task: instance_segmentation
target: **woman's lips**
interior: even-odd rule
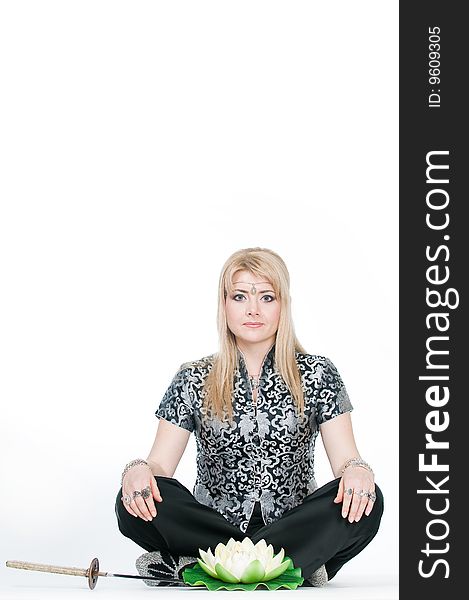
[[[257,328],[263,325],[263,323],[244,323],[245,326],[253,328]]]

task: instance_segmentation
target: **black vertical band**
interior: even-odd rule
[[[463,2],[400,2],[400,359],[400,593],[402,598],[424,597],[428,600],[453,597],[457,586],[464,584],[463,570],[468,516],[465,510],[469,476],[466,460],[468,454],[465,416],[468,397],[463,381],[469,370],[469,363],[466,358],[464,317],[468,268],[469,224],[464,218],[469,200],[463,182],[466,173],[467,105],[463,91],[466,87],[468,28],[462,14]]]

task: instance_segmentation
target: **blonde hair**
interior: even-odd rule
[[[232,254],[226,261],[222,269],[219,280],[217,321],[219,338],[219,351],[214,357],[214,364],[205,382],[205,396],[204,401],[206,409],[221,420],[226,420],[227,414],[231,422],[233,415],[232,399],[234,374],[238,365],[238,351],[234,334],[228,328],[225,309],[226,296],[233,292],[233,277],[236,272],[245,270],[256,276],[264,277],[271,283],[277,298],[280,302],[280,315],[275,344],[275,366],[293,397],[299,413],[304,414],[304,399],[300,376],[295,357],[295,352],[305,352],[295,335],[291,312],[290,279],[286,265],[280,256],[267,248],[254,247],[240,250]]]

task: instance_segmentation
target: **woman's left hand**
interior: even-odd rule
[[[364,513],[367,517],[373,508],[374,503],[371,494],[375,495],[375,490],[374,477],[372,473],[362,467],[354,466],[346,469],[339,483],[338,492],[334,500],[335,503],[343,502],[342,511],[342,515],[345,519],[348,516],[349,523],[358,522]]]

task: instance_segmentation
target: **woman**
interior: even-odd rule
[[[306,585],[322,585],[333,578],[341,567],[367,545],[377,532],[383,509],[383,498],[368,464],[361,459],[354,440],[350,415],[352,407],[342,380],[333,363],[327,357],[307,354],[296,338],[291,315],[288,270],[283,260],[270,249],[248,248],[234,253],[225,263],[219,281],[218,327],[220,343],[219,352],[181,366],[164,396],[156,413],[159,423],[154,443],[147,460],[136,459],[125,467],[116,503],[119,530],[149,552],[137,559],[137,569],[144,575],[180,577],[185,566],[195,563],[199,547],[205,550],[229,539],[241,540],[248,535],[254,543],[263,538],[278,551],[282,546],[297,567],[301,567]],[[173,477],[191,432],[195,433],[197,445],[197,477],[192,494]],[[314,444],[320,432],[335,479],[318,489],[314,476]]]

